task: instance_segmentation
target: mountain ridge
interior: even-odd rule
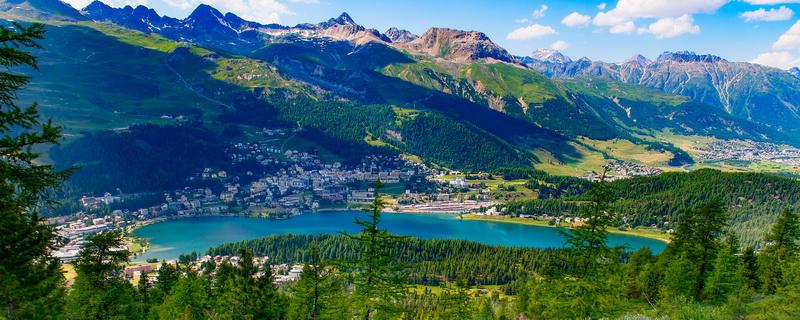
[[[266,25],[248,21],[231,13],[223,13],[207,4],[199,6],[183,20],[162,16],[145,6],[113,8],[96,1],[84,8],[83,13],[97,22],[106,22],[145,34],[114,34],[125,30],[107,30],[107,24],[82,23],[82,27],[95,29],[136,45],[160,43],[169,63],[195,60],[220,80],[251,92],[248,100],[262,100],[252,104],[286,105],[290,99],[307,98],[310,105],[334,103],[336,112],[345,112],[340,105],[375,105],[376,111],[391,106],[427,114],[417,124],[418,129],[436,136],[429,126],[453,123],[448,130],[465,132],[462,136],[483,137],[485,143],[494,145],[490,150],[504,154],[509,163],[537,162],[547,158],[550,163],[576,162],[587,153],[608,154],[582,142],[583,138],[598,140],[621,139],[672,155],[669,165],[676,166],[692,162],[691,157],[678,148],[648,135],[665,131],[688,135],[700,135],[723,139],[741,138],[757,141],[797,143],[776,130],[729,114],[727,110],[691,101],[694,96],[641,90],[650,86],[629,83],[616,75],[643,77],[643,70],[665,64],[715,65],[731,62],[715,56],[682,52],[666,53],[654,61],[638,55],[620,64],[610,64],[583,58],[574,60],[554,50],[542,50],[529,57],[515,57],[496,44],[485,33],[444,28],[431,28],[420,36],[392,27],[384,34],[360,25],[346,12],[320,23],[299,24],[293,27],[274,24]],[[407,130],[408,126],[384,124],[376,127],[352,123],[352,131],[345,135],[328,127],[336,124],[297,113],[293,108],[307,108],[307,104],[290,104],[272,111],[282,121],[315,121],[318,132],[312,139],[348,139],[348,144],[366,142],[422,155],[426,158],[460,166],[470,165],[451,156],[458,149],[451,145],[440,145],[440,151],[429,150],[424,146],[438,143]],[[262,113],[253,106],[238,111],[237,100],[214,99],[237,113],[236,120],[260,123],[256,117],[243,115],[248,112]],[[221,90],[187,83],[190,90],[207,93]],[[485,160],[480,168],[497,161]],[[476,158],[480,154],[470,150]]]
[[[640,55],[620,63],[610,63],[585,59],[573,61],[555,61],[533,57],[522,60],[528,67],[538,71],[549,77],[559,79],[568,79],[584,77],[612,79],[630,84],[642,86],[689,97],[696,101],[718,107],[731,115],[772,127],[787,134],[800,132],[800,79],[789,72],[770,67],[744,62],[732,62],[712,54],[698,54],[688,51],[664,52],[656,60],[652,61]]]

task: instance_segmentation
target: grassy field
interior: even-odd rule
[[[523,179],[513,180],[506,180],[501,177],[495,177],[495,179],[487,179],[465,180],[471,184],[484,184],[491,193],[505,194],[515,193],[516,198],[529,198],[538,196],[537,191],[526,188],[525,185],[528,181]],[[438,177],[440,180],[449,181],[459,178],[464,178],[467,176],[463,174],[456,174],[454,175],[445,175]],[[504,187],[514,187],[514,191],[503,190]]]
[[[122,128],[138,123],[174,123],[174,120],[161,119],[162,115],[176,116],[187,115],[187,111],[202,113],[205,118],[213,117],[220,112],[220,107],[200,97],[190,88],[181,84],[180,77],[173,72],[167,64],[168,54],[177,44],[164,38],[102,24],[51,24],[46,26],[47,36],[42,42],[43,50],[36,52],[39,60],[39,71],[26,72],[31,76],[31,82],[19,95],[20,104],[39,103],[42,113],[62,125],[67,133]],[[127,59],[119,59],[123,55]]]
[[[674,155],[669,152],[664,152],[647,150],[645,146],[637,144],[625,139],[599,140],[595,140],[587,138],[578,138],[582,143],[607,153],[617,158],[640,163],[645,165],[662,168],[668,168],[668,162]]]
[[[569,225],[564,224],[560,225],[550,225],[548,221],[523,218],[516,218],[497,216],[488,216],[472,214],[462,215],[462,217],[467,220],[490,221],[497,222],[521,224],[548,227],[560,227],[569,228]],[[609,229],[609,233],[619,234],[623,234],[648,238],[654,239],[666,242],[670,241],[671,237],[670,235],[659,230],[645,227],[638,227],[630,230]]]
[[[534,165],[536,169],[541,170],[553,175],[570,176],[581,176],[587,171],[593,171],[597,172],[602,170],[602,166],[610,160],[606,159],[602,153],[594,151],[578,143],[569,142],[578,152],[581,155],[577,157],[568,157],[560,161],[547,152],[542,150],[535,150],[534,154],[540,159],[541,163]]]
[[[474,286],[467,289],[468,294],[473,297],[484,296],[490,296],[496,294],[498,295],[498,297],[506,299],[511,297],[504,294],[501,286],[497,285],[480,285],[478,286]],[[441,295],[448,288],[444,286],[420,285],[414,285],[410,288],[412,292],[420,293],[429,292],[435,295]],[[454,285],[447,285],[452,286],[454,291],[455,289]]]
[[[67,287],[68,286],[70,286],[74,281],[76,277],[77,279],[77,273],[73,264],[67,263],[63,264],[62,265],[62,272],[63,272]]]

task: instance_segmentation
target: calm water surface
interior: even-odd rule
[[[197,252],[203,254],[207,249],[225,243],[257,238],[277,234],[313,234],[347,232],[351,233],[360,230],[353,222],[355,216],[363,216],[363,213],[351,211],[309,213],[284,220],[274,220],[244,217],[199,217],[171,220],[143,227],[136,230],[133,235],[148,239],[151,244],[151,251],[134,259],[140,261],[150,258],[165,259],[174,259],[183,253]],[[383,214],[381,226],[393,233],[427,239],[463,239],[491,245],[535,247],[536,248],[557,248],[563,246],[563,236],[554,228],[507,223],[467,220],[460,220],[457,215],[445,214]],[[627,235],[611,234],[609,240],[612,245],[625,245],[633,250],[643,247],[648,247],[655,252],[660,252],[666,244],[657,240]]]

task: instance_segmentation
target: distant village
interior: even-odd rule
[[[287,219],[305,212],[357,208],[374,200],[377,192],[370,185],[375,181],[380,181],[387,187],[380,192],[390,194],[388,212],[431,212],[500,214],[491,210],[496,206],[497,191],[492,191],[485,185],[464,178],[460,172],[443,171],[399,157],[386,155],[372,155],[364,157],[359,163],[347,165],[338,162],[325,163],[315,154],[294,150],[286,150],[273,144],[262,142],[239,142],[229,146],[226,152],[231,168],[245,167],[252,170],[239,170],[236,175],[221,168],[206,168],[186,178],[186,187],[156,194],[151,204],[138,208],[127,205],[142,195],[107,192],[100,196],[84,195],[79,200],[81,210],[68,216],[49,218],[47,223],[55,226],[64,243],[54,255],[66,262],[76,260],[87,235],[110,230],[127,230],[168,219],[198,216],[235,215],[257,216],[273,219]],[[615,161],[608,164],[608,181],[636,176],[660,174],[661,170],[629,162]],[[289,135],[292,131],[283,129],[264,129],[257,134],[267,137]],[[599,180],[599,174],[591,172],[582,177],[591,180]],[[250,167],[255,162],[263,171]]]
[[[303,264],[272,264],[269,257],[258,256],[253,258],[253,263],[258,269],[254,277],[260,277],[264,276],[266,270],[270,270],[273,283],[280,286],[293,283],[300,279],[304,266]],[[238,266],[241,260],[240,256],[214,256],[206,255],[204,256],[194,256],[184,261],[175,260],[166,262],[174,266],[180,263],[191,267],[195,270],[200,270],[210,264],[220,265],[227,262],[233,266]],[[124,278],[137,283],[144,276],[149,283],[155,283],[157,279],[157,271],[161,264],[144,263],[125,267],[123,271]]]
[[[596,182],[602,180],[609,182],[624,179],[641,176],[652,176],[660,174],[664,171],[663,170],[656,168],[632,162],[620,160],[617,160],[608,162],[603,166],[606,171],[605,175],[594,171],[587,171],[581,178]]]
[[[428,177],[443,174],[438,170],[394,156],[372,155],[363,158],[359,164],[323,163],[317,155],[295,150],[285,150],[266,143],[243,142],[232,144],[226,152],[232,166],[256,162],[269,173],[260,174],[247,170],[235,175],[219,168],[206,168],[187,178],[187,187],[163,193],[151,206],[131,208],[125,204],[139,195],[106,192],[101,196],[85,195],[79,199],[81,211],[65,216],[50,218],[47,223],[55,226],[64,243],[54,255],[67,262],[77,259],[85,237],[103,231],[128,229],[173,218],[215,215],[239,215],[256,216],[274,219],[286,219],[304,212],[319,210],[341,210],[356,207],[374,200],[376,192],[371,186],[373,182],[379,181],[391,190],[394,204],[387,211],[442,212],[466,212],[491,203],[474,199],[451,198],[446,189],[437,193],[438,187]],[[265,129],[258,134],[266,136],[287,135],[288,131],[279,129]]]
[[[723,141],[715,141],[697,149],[702,152],[699,157],[705,160],[715,160],[719,161],[726,160],[753,161],[767,161],[785,164],[791,166],[800,166],[800,149],[790,147],[786,147],[772,143],[764,142],[730,140]]]

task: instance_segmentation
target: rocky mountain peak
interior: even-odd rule
[[[720,61],[727,61],[718,56],[707,54],[700,55],[690,51],[679,51],[677,52],[664,52],[657,58],[657,62],[666,62],[670,61],[677,62],[697,62],[714,63]]]
[[[146,7],[142,5],[139,5],[133,9],[132,15],[135,17],[144,19],[149,20],[160,20],[160,15],[154,10],[150,8]]]
[[[541,61],[557,63],[567,63],[572,61],[572,59],[564,55],[557,50],[545,48],[540,48],[532,53],[531,56],[533,58]]]
[[[200,21],[215,20],[221,20],[225,17],[221,12],[216,9],[215,8],[205,4],[200,4],[187,18],[186,20]]]
[[[643,66],[651,63],[653,62],[640,54],[637,54],[628,59],[623,62],[623,64],[635,64]]]
[[[103,16],[113,13],[115,9],[102,2],[98,0],[95,0],[83,8],[81,12],[85,14],[89,14]]]
[[[7,12],[16,15],[44,20],[75,21],[79,21],[88,20],[80,12],[65,2],[58,0],[6,0],[0,2],[0,12]]]
[[[353,19],[352,19],[348,13],[344,12],[342,12],[337,18],[329,20],[332,22],[343,25],[357,25]]]
[[[383,34],[394,43],[407,43],[412,41],[418,38],[418,36],[408,31],[409,30],[399,29],[395,27],[391,27]]]
[[[445,28],[431,28],[418,38],[406,44],[409,50],[427,55],[444,58],[451,59],[457,62],[463,62],[474,61],[484,59],[491,59],[508,62],[514,62],[514,58],[506,50],[492,42],[484,33],[475,31],[467,31]]]
[[[793,67],[787,70],[787,72],[791,74],[797,78],[800,78],[800,68],[796,67]]]

